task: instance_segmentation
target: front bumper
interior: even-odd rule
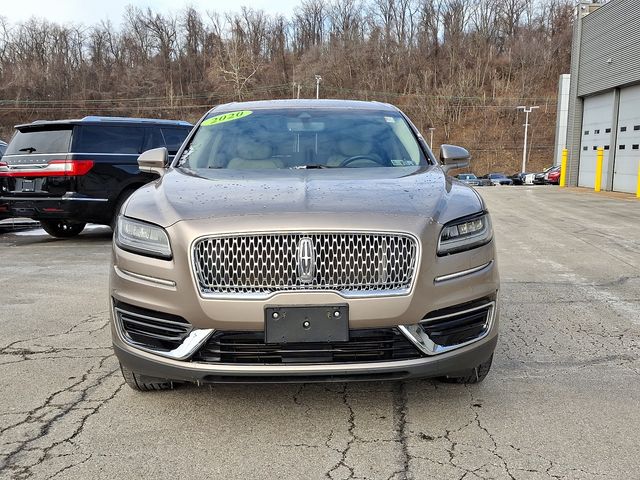
[[[213,362],[206,361],[198,352],[202,349],[206,351],[207,340],[214,334],[213,330],[194,330],[178,348],[169,352],[155,352],[132,341],[124,331],[121,321],[116,318],[121,310],[118,306],[112,312],[112,327],[114,350],[121,363],[129,369],[144,376],[176,381],[199,383],[310,382],[335,381],[354,381],[403,379],[421,377],[462,376],[468,374],[473,368],[489,359],[495,348],[498,335],[498,307],[494,300],[483,305],[489,307],[486,322],[487,328],[474,339],[448,347],[434,345],[419,325],[405,325],[397,327],[405,342],[414,347],[414,353],[388,360],[369,361],[331,362],[300,361],[293,363],[268,363],[263,360],[250,363],[237,363],[220,358]],[[461,313],[485,307],[475,307],[460,313],[461,309],[443,316],[457,317]],[[305,352],[315,347],[311,344],[304,345]],[[416,331],[422,331],[422,335],[416,335]],[[288,348],[284,345],[275,348]],[[373,349],[385,347],[379,345]],[[352,330],[352,335],[359,333]]]
[[[120,338],[114,337],[114,350],[121,364],[133,371],[146,376],[177,381],[204,383],[320,382],[331,382],[406,379],[411,378],[453,376],[468,374],[471,369],[489,359],[495,350],[498,336],[496,322],[490,335],[479,341],[466,347],[436,356],[402,361],[374,362],[332,364],[256,365],[221,364],[217,365],[195,363],[168,359],[135,349],[124,343]]]

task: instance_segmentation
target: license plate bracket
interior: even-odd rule
[[[21,191],[23,192],[27,192],[32,193],[30,192],[35,192],[35,181],[31,179],[24,179],[22,180]]]
[[[269,306],[265,308],[265,343],[270,344],[275,344],[321,342],[345,342],[349,340],[349,313],[348,304],[335,304],[331,305],[292,306]]]

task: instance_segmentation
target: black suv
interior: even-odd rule
[[[0,163],[0,211],[14,217],[28,217],[38,220],[49,234],[56,237],[71,237],[80,233],[88,222],[112,225],[122,203],[134,191],[158,176],[138,170],[137,158],[142,151],[165,146],[171,156],[175,154],[193,126],[189,122],[166,120],[91,116],[78,120],[40,121],[18,126]]]

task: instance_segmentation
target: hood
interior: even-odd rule
[[[480,211],[484,208],[481,199],[472,188],[445,175],[438,166],[422,167],[313,169],[256,171],[216,169],[196,172],[179,168],[171,169],[160,179],[139,189],[131,196],[124,209],[125,215],[167,227],[181,220],[196,220],[254,215],[277,215],[301,213],[344,214],[360,215],[365,214],[417,217],[441,223]]]

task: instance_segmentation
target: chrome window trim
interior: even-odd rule
[[[80,201],[99,202],[108,202],[109,200],[105,198],[83,198],[73,197],[69,197],[67,198],[62,198],[62,200],[67,201]]]
[[[35,153],[31,154],[27,153],[21,154],[9,154],[3,155],[3,158],[12,157],[19,157],[17,158],[24,157],[45,156],[69,155],[71,153],[69,152],[55,152],[51,153],[43,153],[37,154]]]
[[[434,278],[434,283],[439,283],[444,282],[462,277],[476,273],[488,268],[493,265],[494,261],[492,260],[477,267],[445,275],[439,276]]]
[[[154,320],[154,317],[144,315],[130,312],[126,310],[113,306],[114,321],[119,338],[126,344],[142,351],[174,360],[186,360],[194,354],[209,338],[213,333],[215,329],[193,329],[178,347],[170,351],[159,351],[134,341],[127,335],[123,328],[121,318],[119,314],[121,312],[133,316]]]
[[[332,293],[347,299],[396,297],[411,295],[415,288],[420,271],[422,259],[422,244],[419,238],[412,233],[392,230],[375,230],[323,229],[292,229],[290,230],[264,231],[256,231],[200,235],[193,239],[189,247],[189,260],[191,275],[194,286],[200,297],[205,300],[237,300],[260,301],[268,300],[278,295],[297,293],[305,294],[314,293],[318,294],[327,293]],[[264,294],[260,293],[247,293],[219,294],[202,292],[194,266],[195,259],[194,254],[196,244],[203,239],[212,238],[222,238],[248,236],[255,235],[294,234],[302,235],[309,234],[344,234],[395,235],[410,237],[416,244],[416,260],[413,277],[409,289],[359,292],[351,293],[333,289],[299,289],[281,290]]]
[[[398,326],[399,330],[417,347],[424,353],[429,356],[437,355],[461,348],[479,341],[487,337],[491,331],[495,320],[496,310],[496,302],[492,301],[475,307],[445,315],[422,320],[415,324]],[[421,324],[433,321],[457,316],[487,308],[489,306],[489,310],[485,324],[485,329],[483,334],[471,340],[456,345],[446,346],[439,345],[432,341],[422,328]]]
[[[138,156],[142,153],[115,153],[83,152],[59,152],[55,153],[51,153],[31,154],[26,153],[22,154],[16,154],[4,155],[3,158],[10,157],[15,157],[19,158],[24,157],[47,156],[68,155],[80,155],[103,156]]]
[[[99,202],[108,202],[109,200],[105,198],[89,198],[67,197],[30,197],[14,196],[12,197],[0,197],[0,201],[76,201]]]

